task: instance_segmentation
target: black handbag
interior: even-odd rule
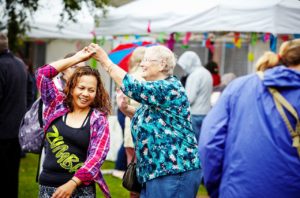
[[[134,161],[135,155],[134,155],[131,161],[127,167],[127,168],[124,174],[122,183],[123,187],[130,191],[140,193],[141,191],[142,186],[138,181],[136,171],[136,163]]]

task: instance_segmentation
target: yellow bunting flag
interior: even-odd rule
[[[254,60],[254,53],[253,52],[249,52],[248,55],[248,60],[249,62],[253,62]]]

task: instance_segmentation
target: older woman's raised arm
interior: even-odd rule
[[[155,105],[159,106],[164,105],[168,106],[170,103],[181,96],[178,89],[179,87],[173,82],[166,82],[154,81],[142,82],[138,80],[131,75],[129,75],[122,69],[118,66],[112,63],[107,54],[103,49],[96,44],[89,44],[89,51],[95,51],[95,54],[93,56],[96,60],[100,62],[102,67],[106,70],[111,77],[127,96],[135,100],[140,103],[151,105]]]

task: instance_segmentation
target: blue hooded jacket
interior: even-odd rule
[[[275,198],[286,197],[293,198],[300,197],[300,160],[296,148],[292,147],[292,139],[288,130],[282,118],[276,108],[272,95],[268,92],[267,85],[276,88],[293,106],[300,115],[300,72],[295,70],[289,69],[283,66],[279,66],[265,71],[263,81],[255,74],[248,75],[237,79],[230,83],[223,93],[220,99],[204,120],[199,145],[199,151],[204,173],[204,182],[211,197],[221,197],[230,198],[241,197],[245,198],[260,197],[270,197]],[[289,120],[294,128],[296,122],[294,118],[287,112]]]

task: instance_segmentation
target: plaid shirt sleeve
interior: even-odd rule
[[[36,73],[36,77],[37,85],[38,88],[41,93],[41,95],[43,102],[46,106],[49,106],[51,102],[55,100],[57,96],[58,92],[58,91],[52,80],[52,78],[56,76],[59,73],[53,66],[49,65],[44,65],[44,66],[38,69]]]
[[[86,185],[90,184],[92,181],[96,181],[99,185],[100,188],[106,197],[110,197],[110,193],[107,185],[106,184],[100,171],[100,168],[106,158],[109,148],[110,144],[110,140],[109,127],[108,121],[104,115],[98,116],[94,114],[100,114],[100,112],[94,112],[91,117],[91,121],[92,125],[91,126],[92,131],[91,135],[91,139],[88,152],[88,156],[83,166],[76,172],[74,176],[78,178]],[[96,120],[95,117],[99,117]]]

